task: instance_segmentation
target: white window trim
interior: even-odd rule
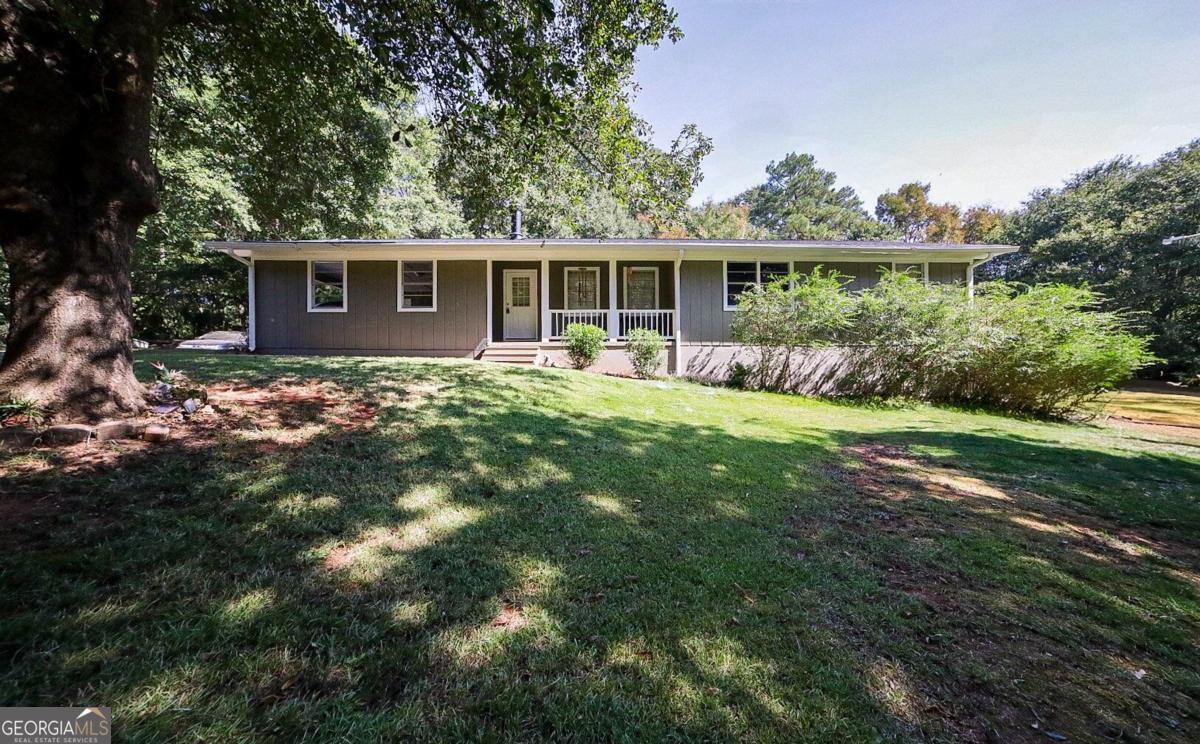
[[[595,300],[594,306],[591,310],[600,310],[599,294],[600,290],[600,268],[595,266],[565,266],[563,270],[563,306],[564,310],[572,310],[569,306],[569,289],[568,274],[572,271],[589,271],[594,274],[596,283]],[[590,308],[576,308],[573,310],[586,310]]]
[[[628,266],[622,271],[623,297],[623,301],[624,309],[632,309],[628,307],[629,303],[628,282],[629,274],[635,271],[653,271],[654,275],[655,307],[650,309],[656,310],[661,309],[660,294],[660,280],[658,266]]]
[[[343,313],[348,311],[348,260],[341,260],[315,259],[307,261],[307,308],[309,313]],[[324,263],[340,262],[342,266],[343,281],[342,286],[343,295],[341,308],[322,308],[314,307],[314,265],[319,262]]]
[[[409,258],[397,261],[397,312],[436,312],[438,303],[438,260],[432,259]],[[403,265],[407,262],[432,263],[432,307],[426,308],[403,307]]]
[[[906,263],[911,266],[920,265],[922,269],[922,281],[925,286],[929,285],[929,261],[919,262],[899,262],[893,261],[891,264],[891,271],[895,272],[898,263]]]
[[[795,269],[795,261],[787,261],[770,259],[765,261],[760,259],[747,259],[734,261],[736,263],[754,263],[756,283],[762,284],[761,263],[788,263],[788,274],[794,273]],[[724,311],[731,312],[737,310],[737,305],[728,305],[729,292],[728,271],[727,265],[729,261],[725,259],[722,263],[722,284],[723,288],[722,303]],[[789,286],[792,286],[793,282],[789,282]]]

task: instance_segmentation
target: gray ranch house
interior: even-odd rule
[[[925,244],[873,241],[635,240],[571,239],[443,239],[337,240],[210,242],[206,246],[234,257],[249,267],[248,347],[253,352],[285,354],[447,356],[519,363],[565,365],[561,339],[568,324],[589,323],[606,331],[610,342],[598,365],[615,373],[629,370],[622,348],[631,329],[653,328],[669,341],[663,371],[697,378],[724,379],[731,364],[748,351],[734,342],[729,331],[740,293],[749,285],[792,272],[809,272],[818,265],[852,277],[851,290],[877,283],[881,268],[912,271],[928,282],[958,282],[973,290],[975,267],[996,256],[1017,250],[1013,245]]]

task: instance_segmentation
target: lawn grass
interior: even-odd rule
[[[1186,427],[1200,430],[1200,390],[1175,387],[1164,384],[1142,383],[1115,392],[1102,399],[1104,413],[1142,423]]]
[[[153,352],[139,355],[139,368],[158,358],[207,385],[239,380],[266,399],[192,425],[200,434],[158,448],[131,442],[58,451],[0,452],[0,517],[8,550],[0,557],[0,705],[110,704],[120,740],[689,740],[757,740],[1184,741],[1200,740],[1200,445],[1092,424],[1043,423],[926,407],[866,407],[692,385],[438,360],[277,358]]]

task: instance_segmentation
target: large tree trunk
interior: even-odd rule
[[[93,419],[136,412],[145,404],[133,374],[130,269],[133,240],[142,221],[157,209],[157,176],[150,154],[150,123],[154,74],[164,10],[156,0],[105,0],[97,18],[65,19],[42,0],[0,0],[0,131],[7,133],[0,151],[0,242],[10,270],[11,323],[0,373],[0,395],[33,400],[58,417]]]

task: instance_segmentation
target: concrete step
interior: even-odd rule
[[[505,344],[500,346],[494,345],[484,350],[479,359],[485,361],[511,364],[528,365],[535,364],[540,353],[540,346],[536,344],[523,344],[519,345]]]

